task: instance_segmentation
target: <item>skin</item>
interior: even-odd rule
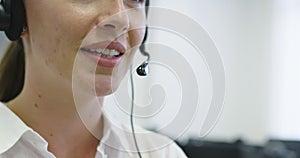
[[[135,52],[140,44],[144,34],[145,18],[144,3],[131,0],[50,0],[24,0],[25,4],[28,28],[22,35],[26,55],[25,80],[24,87],[21,93],[14,99],[8,103],[8,107],[13,111],[29,126],[40,134],[48,143],[48,150],[53,153],[56,157],[60,158],[73,157],[71,158],[83,157],[87,158],[95,156],[97,146],[102,137],[103,121],[101,118],[101,109],[103,102],[105,96],[114,92],[127,71],[131,63]],[[97,66],[84,56],[78,50],[82,45],[86,45],[105,40],[114,40],[119,42],[124,45],[127,50],[122,59],[114,68],[106,68]],[[122,12],[129,8],[131,12]]]

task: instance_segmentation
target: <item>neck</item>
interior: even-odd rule
[[[9,107],[13,111],[30,127],[42,136],[49,144],[48,149],[58,157],[88,157],[86,156],[95,154],[97,145],[102,137],[103,123],[101,117],[101,110],[103,102],[103,97],[99,98],[94,97],[83,94],[76,94],[81,97],[74,99],[73,95],[72,88],[64,87],[61,85],[57,85],[49,83],[39,83],[34,81],[34,85],[27,82],[25,82],[23,90],[17,98],[9,102]],[[79,147],[82,150],[78,150]]]

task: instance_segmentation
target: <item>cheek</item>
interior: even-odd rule
[[[32,53],[47,65],[55,66],[57,70],[64,71],[68,68],[71,70],[78,49],[82,41],[85,36],[89,31],[92,26],[94,19],[93,13],[88,12],[84,12],[79,9],[66,4],[62,5],[53,4],[45,3],[45,0],[39,0],[39,2],[34,3],[33,0],[29,0],[24,4],[28,6],[27,9],[27,20],[29,32],[29,36],[28,37],[30,42]],[[69,71],[67,75],[70,75]]]
[[[73,45],[61,45],[70,43],[73,44],[80,44],[80,39],[82,39],[89,31],[94,20],[94,13],[91,11],[86,11],[79,7],[75,7],[69,2],[65,1],[49,3],[49,0],[39,0],[38,2],[34,0],[26,0],[25,3],[27,11],[27,20],[31,41],[35,42],[39,41],[43,41],[45,46],[51,46],[49,47],[60,46],[65,48]]]
[[[131,48],[140,45],[144,37],[145,32],[146,28],[146,18],[145,11],[142,9],[136,9],[138,10],[133,10],[129,11],[130,21],[130,28],[128,32],[128,34],[130,38],[130,42]]]
[[[143,29],[138,29],[132,30],[127,33],[129,33],[130,41],[129,40],[130,44],[130,47],[133,48],[139,46],[142,42],[145,32],[145,31],[144,27]]]
[[[127,33],[129,33],[130,41],[129,39],[130,46],[130,50],[131,48],[130,52],[127,57],[128,58],[127,63],[127,65],[131,64],[132,61],[135,54],[139,48],[139,47],[141,44],[144,37],[145,31],[144,27],[143,29],[138,29],[132,30]]]

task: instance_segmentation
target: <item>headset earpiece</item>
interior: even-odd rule
[[[26,25],[25,10],[23,2],[23,0],[3,0],[1,1],[0,12],[0,29],[1,31],[5,31],[6,36],[11,40],[14,41],[19,39],[25,25]]]
[[[0,4],[0,30],[3,31],[9,28],[10,22],[10,14],[7,14],[7,12],[10,12],[10,7],[7,7],[11,5],[7,2],[11,2],[10,1],[6,2],[8,4],[4,4],[6,3],[2,0]]]

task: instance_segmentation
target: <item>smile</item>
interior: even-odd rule
[[[93,54],[96,55],[106,58],[115,58],[120,56],[124,54],[122,53],[121,53],[118,51],[114,49],[105,49],[101,48],[93,49],[85,48],[81,48],[82,51],[85,51]]]
[[[123,55],[126,54],[126,47],[122,44],[116,41],[104,41],[100,42],[94,43],[87,45],[86,45],[80,48],[80,51],[87,57],[96,64],[101,67],[107,67],[111,68],[115,67],[125,56]]]

